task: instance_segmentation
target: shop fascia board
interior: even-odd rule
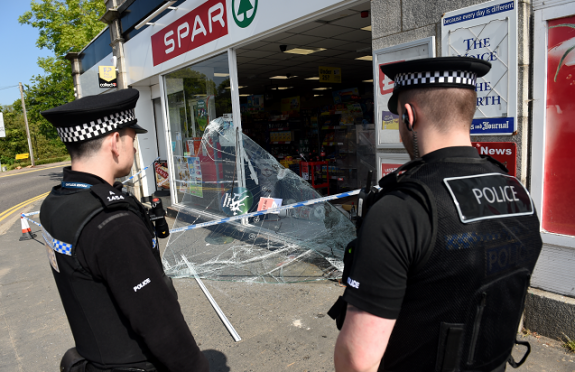
[[[313,3],[315,9],[311,9],[306,15],[295,14],[293,18],[287,19],[279,26],[273,25],[266,29],[257,30],[251,36],[239,39],[237,28],[231,15],[227,13],[228,34],[192,50],[184,53],[156,66],[153,66],[150,40],[152,36],[174,22],[200,5],[197,0],[188,0],[178,6],[177,10],[170,12],[160,19],[152,26],[146,28],[133,38],[126,42],[124,46],[128,67],[128,85],[133,85],[149,77],[156,75],[163,75],[223,53],[232,48],[240,48],[256,41],[265,39],[273,35],[307,23],[320,17],[324,17],[363,2],[363,0],[318,0]],[[303,9],[310,9],[309,1]],[[300,9],[292,4],[291,8]],[[129,61],[138,61],[137,65]],[[226,0],[227,5],[231,0]],[[305,0],[300,0],[303,4]]]

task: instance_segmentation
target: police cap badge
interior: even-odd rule
[[[389,64],[381,66],[381,71],[392,80],[395,84],[392,96],[388,102],[388,108],[390,112],[397,114],[397,105],[399,93],[408,89],[421,88],[460,88],[475,89],[477,77],[481,77],[488,73],[491,67],[491,63],[479,59],[468,57],[458,57],[443,57],[418,59]]]
[[[40,113],[57,129],[61,140],[66,143],[79,143],[101,137],[114,131],[129,127],[133,129],[138,133],[147,133],[147,130],[138,125],[134,110],[139,96],[138,89],[124,89],[107,94],[87,96],[58,107]]]

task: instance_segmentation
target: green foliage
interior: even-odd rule
[[[575,352],[575,340],[571,340],[564,332],[563,334],[566,340],[567,341],[563,343],[563,345],[567,350],[571,352]]]
[[[16,154],[29,153],[24,118],[22,112],[21,106],[19,106],[20,110],[16,110],[10,106],[6,106],[1,109],[3,114],[6,132],[6,138],[0,138],[0,162],[4,165],[10,165],[15,163],[15,158]],[[64,144],[58,137],[54,138],[45,137],[41,132],[38,123],[29,120],[29,125],[35,159],[44,159],[56,157],[61,157],[67,155],[67,151]]]
[[[105,2],[101,0],[31,0],[31,10],[24,13],[18,20],[20,24],[31,26],[39,30],[39,36],[36,42],[37,48],[45,48],[54,52],[54,57],[38,58],[38,65],[44,70],[44,74],[33,76],[29,84],[25,84],[24,97],[34,150],[38,152],[35,157],[44,158],[67,154],[64,144],[59,140],[55,128],[41,116],[41,112],[64,104],[74,100],[73,82],[70,62],[65,59],[65,55],[70,52],[79,52],[107,26],[99,20],[106,10]],[[2,159],[13,157],[15,147],[19,149],[17,153],[28,152],[25,130],[18,131],[18,136],[24,136],[24,148],[19,137],[9,141],[13,145],[7,146],[0,145]],[[24,128],[21,99],[14,101],[12,114],[19,118],[19,122]],[[11,147],[9,153],[4,153],[4,147]]]
[[[46,48],[53,51],[57,57],[63,57],[69,52],[73,51],[78,52],[88,44],[106,25],[99,21],[105,10],[105,2],[101,0],[41,0],[37,2],[33,0],[31,4],[31,10],[25,13],[18,19],[21,24],[26,24],[38,29],[40,35],[36,43],[39,48]],[[41,61],[46,59],[40,58],[39,63],[42,68]]]
[[[6,136],[3,138],[0,137],[0,162],[4,165],[13,163],[16,154],[21,153],[28,153],[28,148],[23,117],[20,113],[15,112],[10,106],[6,106],[1,109],[3,114]]]

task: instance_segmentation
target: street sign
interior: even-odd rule
[[[516,176],[517,162],[517,147],[516,143],[510,142],[472,142],[472,146],[474,146],[477,150],[480,155],[488,155],[492,157],[505,165],[509,171],[509,175]]]
[[[0,112],[0,137],[6,137],[5,128],[4,126],[3,113]]]

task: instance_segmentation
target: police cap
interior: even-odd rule
[[[148,133],[145,129],[138,125],[134,109],[140,93],[135,89],[124,89],[107,94],[87,96],[58,107],[40,113],[57,129],[61,140],[66,143],[79,143],[99,138],[112,132],[125,128],[132,128],[138,133]]]
[[[381,66],[381,71],[392,80],[395,84],[392,96],[388,102],[388,107],[389,111],[397,115],[397,105],[399,93],[408,89],[421,88],[460,88],[475,89],[477,77],[481,77],[488,73],[491,67],[491,63],[483,60],[469,57],[456,57],[443,57],[418,59],[384,65]]]

